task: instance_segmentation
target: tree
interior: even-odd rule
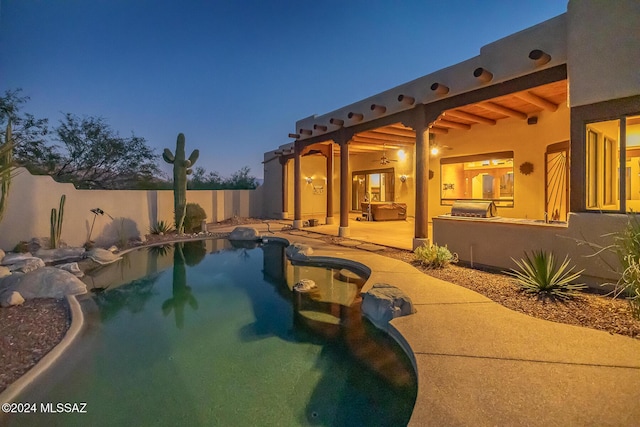
[[[225,182],[227,189],[254,189],[258,186],[258,182],[255,177],[250,175],[250,169],[248,166],[244,166],[239,170],[233,173],[231,177]]]
[[[258,182],[256,178],[250,175],[250,168],[246,166],[232,174],[231,178],[222,178],[219,173],[214,171],[207,173],[205,168],[201,167],[196,167],[188,184],[188,189],[209,190],[234,189],[254,189],[258,186]]]
[[[21,112],[22,107],[30,98],[21,94],[21,89],[6,90],[4,95],[0,97],[0,128],[5,128],[11,120],[13,145],[13,154],[16,164],[27,167],[33,173],[51,173],[59,159],[55,147],[47,144],[47,135],[49,134],[48,119],[37,119],[31,114]]]
[[[52,174],[57,181],[73,183],[79,188],[120,189],[135,186],[135,181],[153,181],[153,177],[161,173],[156,163],[157,155],[146,143],[144,138],[133,135],[127,138],[122,137],[109,126],[103,118],[87,116],[81,118],[68,112],[55,130],[58,141],[62,143],[63,152],[59,156],[58,162]]]

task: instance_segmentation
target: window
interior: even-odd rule
[[[441,159],[441,201],[443,205],[451,204],[456,200],[492,200],[499,206],[512,207],[514,198],[514,185],[513,152],[510,151]]]
[[[620,199],[619,195],[620,187],[620,119],[589,124],[587,128],[586,162],[587,188],[587,209],[596,210],[620,210]]]

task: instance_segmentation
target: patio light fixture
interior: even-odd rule
[[[313,181],[314,180],[310,177],[306,177],[305,180],[308,184],[311,184]]]
[[[407,179],[407,175],[404,174],[400,176],[400,181],[403,183],[405,183]]]

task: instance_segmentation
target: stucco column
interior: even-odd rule
[[[282,190],[282,206],[281,219],[287,219],[289,215],[288,210],[289,210],[288,189],[288,179],[289,175],[288,170],[288,163],[289,159],[284,157],[280,157],[281,170]]]
[[[334,224],[333,209],[333,181],[334,163],[333,154],[334,152],[333,147],[334,143],[330,143],[328,147],[327,157],[326,162],[326,177],[327,181],[326,186],[326,224]]]
[[[303,225],[302,218],[302,206],[301,193],[302,187],[301,182],[302,178],[301,169],[301,154],[302,148],[298,141],[296,141],[294,147],[295,147],[294,152],[294,214],[293,229],[301,229]]]
[[[416,135],[415,153],[416,165],[416,169],[415,173],[416,179],[415,210],[415,230],[413,242],[413,249],[424,244],[429,244],[428,233],[428,205],[429,153],[429,139],[427,126],[423,124],[415,127]]]
[[[349,209],[349,186],[351,181],[349,171],[349,140],[346,139],[340,142],[340,216],[339,237],[348,237],[349,235],[348,217]]]

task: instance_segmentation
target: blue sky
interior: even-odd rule
[[[124,137],[134,133],[145,138],[160,153],[165,146],[173,151],[178,132],[186,134],[188,155],[193,148],[201,149],[197,165],[227,176],[247,164],[254,175],[261,178],[263,153],[291,140],[286,135],[295,131],[295,121],[310,115],[324,113],[479,54],[481,46],[565,12],[567,0],[322,1],[36,0],[0,0],[0,91],[19,88],[31,98],[24,111],[49,119],[53,126],[68,112],[80,115],[101,116]]]

